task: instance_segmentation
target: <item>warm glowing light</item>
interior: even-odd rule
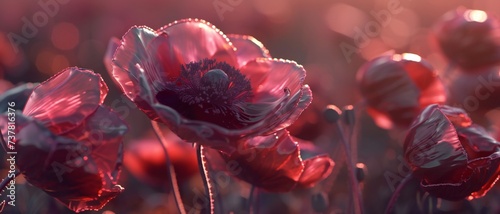
[[[476,22],[482,22],[486,21],[488,17],[486,13],[486,12],[479,10],[468,10],[464,13],[464,17],[467,21]]]
[[[364,169],[366,167],[364,163],[356,163],[356,167],[362,169]]]
[[[392,57],[393,60],[396,61],[401,61],[402,60],[402,56],[399,54],[394,54]]]
[[[421,57],[418,55],[410,53],[403,53],[402,56],[403,59],[411,61],[419,62],[421,61]]]

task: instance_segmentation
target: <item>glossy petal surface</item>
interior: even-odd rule
[[[36,119],[57,134],[67,131],[81,124],[83,120],[95,111],[99,105],[103,102],[108,90],[100,75],[93,73],[92,71],[73,67],[62,71],[36,87],[30,97],[23,112],[24,115],[32,117]]]
[[[405,158],[410,165],[414,174],[421,179],[421,186],[427,191],[436,196],[449,200],[473,199],[484,196],[500,177],[500,144],[491,137],[482,127],[474,125],[464,110],[447,106],[431,105],[425,109],[412,125],[405,141]]]
[[[235,175],[239,178],[269,191],[289,191],[294,188],[304,170],[304,166],[300,157],[298,144],[288,135],[287,131],[280,131],[273,135],[256,137],[249,140],[244,143],[240,150],[245,152],[235,152],[229,156],[222,154],[226,162],[232,161],[236,161],[242,169],[240,174]]]
[[[248,62],[258,58],[271,58],[269,51],[265,48],[263,44],[255,38],[251,36],[230,34],[231,35],[227,35],[232,44],[236,49],[236,55],[238,62],[238,67],[243,67]]]
[[[299,142],[307,148],[309,143],[302,140],[297,140],[290,136],[287,130],[283,130],[271,135],[255,137],[240,143],[238,149],[230,155],[220,152],[224,161],[218,164],[217,168],[227,170],[237,177],[243,180],[269,191],[276,192],[286,192],[295,189],[296,187],[307,188],[311,187],[329,175],[334,165],[333,161],[325,154],[316,155],[303,160],[300,154],[304,151],[300,148]]]

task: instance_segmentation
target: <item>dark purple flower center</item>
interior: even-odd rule
[[[197,62],[192,62],[182,66],[180,75],[174,82],[169,82],[163,90],[156,94],[156,98],[160,103],[168,106],[174,109],[187,119],[206,121],[226,128],[233,129],[241,128],[248,125],[250,120],[243,110],[244,106],[252,97],[252,89],[249,80],[235,68],[224,62],[217,62],[214,60],[205,59]]]

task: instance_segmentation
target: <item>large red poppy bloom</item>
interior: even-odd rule
[[[487,67],[491,65],[500,63],[500,24],[498,20],[490,14],[480,10],[468,10],[464,8],[458,8],[443,15],[441,22],[438,23],[434,34],[437,44],[447,58],[453,63],[457,65],[467,72],[476,71],[481,68]]]
[[[3,145],[8,152],[17,151],[15,159],[19,170],[29,183],[41,189],[63,203],[70,209],[76,212],[99,209],[123,190],[117,183],[122,155],[122,137],[127,129],[126,124],[119,118],[117,114],[102,105],[108,89],[100,76],[91,71],[78,68],[67,68],[34,88],[22,113],[16,112],[15,117],[15,145]],[[0,116],[2,134],[12,129],[8,124],[9,120],[14,115],[6,113]],[[12,140],[4,134],[5,141]]]
[[[500,144],[491,137],[481,126],[475,125],[462,109],[446,106],[430,105],[423,111],[410,128],[404,144],[405,157],[415,175],[421,179],[421,186],[427,191],[435,196],[450,200],[472,199],[484,196],[500,177]]]
[[[125,94],[143,111],[152,119],[163,122],[174,132],[183,139],[229,152],[233,151],[235,146],[230,144],[244,137],[271,134],[290,125],[311,102],[312,94],[308,86],[303,84],[306,73],[303,67],[292,61],[272,59],[261,43],[252,37],[239,35],[225,35],[213,25],[202,20],[194,19],[187,19],[173,22],[156,31],[146,27],[132,27],[123,37],[120,44],[115,40],[111,41],[105,62],[113,62],[108,68]]]
[[[446,95],[444,86],[431,65],[416,54],[405,53],[403,54],[384,55],[374,59],[364,64],[359,70],[357,74],[357,80],[361,93],[366,101],[368,107],[367,111],[374,119],[378,126],[388,129],[395,126],[407,128],[418,115],[422,109],[429,105],[434,103],[443,104],[446,100]]]
[[[210,160],[216,169],[228,171],[232,175],[238,178],[268,191],[277,192],[286,192],[298,188],[306,188],[311,187],[328,176],[333,169],[334,163],[328,155],[321,152],[310,142],[293,138],[289,134],[287,130],[281,130],[272,135],[256,137],[240,142],[236,152],[229,155],[222,152],[218,152],[223,161],[217,161],[214,156],[218,154],[210,153]]]

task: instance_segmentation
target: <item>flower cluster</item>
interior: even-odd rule
[[[110,75],[128,98],[154,122],[161,122],[183,140],[173,140],[195,143],[208,147],[208,159],[219,159],[223,169],[227,162],[235,161],[242,167],[242,172],[235,176],[256,186],[271,191],[283,192],[290,191],[297,187],[309,188],[325,178],[331,173],[334,163],[325,152],[302,152],[301,143],[308,148],[315,148],[311,143],[292,138],[285,129],[295,121],[312,100],[312,91],[303,83],[306,75],[304,68],[293,61],[271,58],[268,50],[254,37],[239,35],[226,35],[209,23],[198,19],[179,20],[155,31],[147,27],[133,27],[119,40],[115,38],[111,40],[104,60]],[[100,75],[85,69],[73,67],[65,69],[39,85],[27,84],[13,88],[7,84],[0,97],[0,107],[14,101],[18,104],[15,144],[18,155],[16,164],[28,182],[46,192],[75,212],[100,209],[124,189],[117,183],[123,158],[122,139],[128,128],[124,121],[111,109],[103,105],[108,89]],[[127,148],[125,164],[134,174],[152,184],[160,184],[168,180],[161,171],[170,167],[160,162],[170,163],[169,157],[179,152],[174,152],[154,155],[148,150],[161,151],[161,144],[138,143]],[[4,136],[4,148],[9,152],[11,140]],[[0,116],[1,124],[7,124],[9,118],[6,114]],[[175,145],[167,142],[163,147],[174,150]],[[7,125],[1,125],[2,133],[9,132]],[[253,160],[246,157],[249,153],[253,154]],[[194,165],[191,157],[189,166]]]

